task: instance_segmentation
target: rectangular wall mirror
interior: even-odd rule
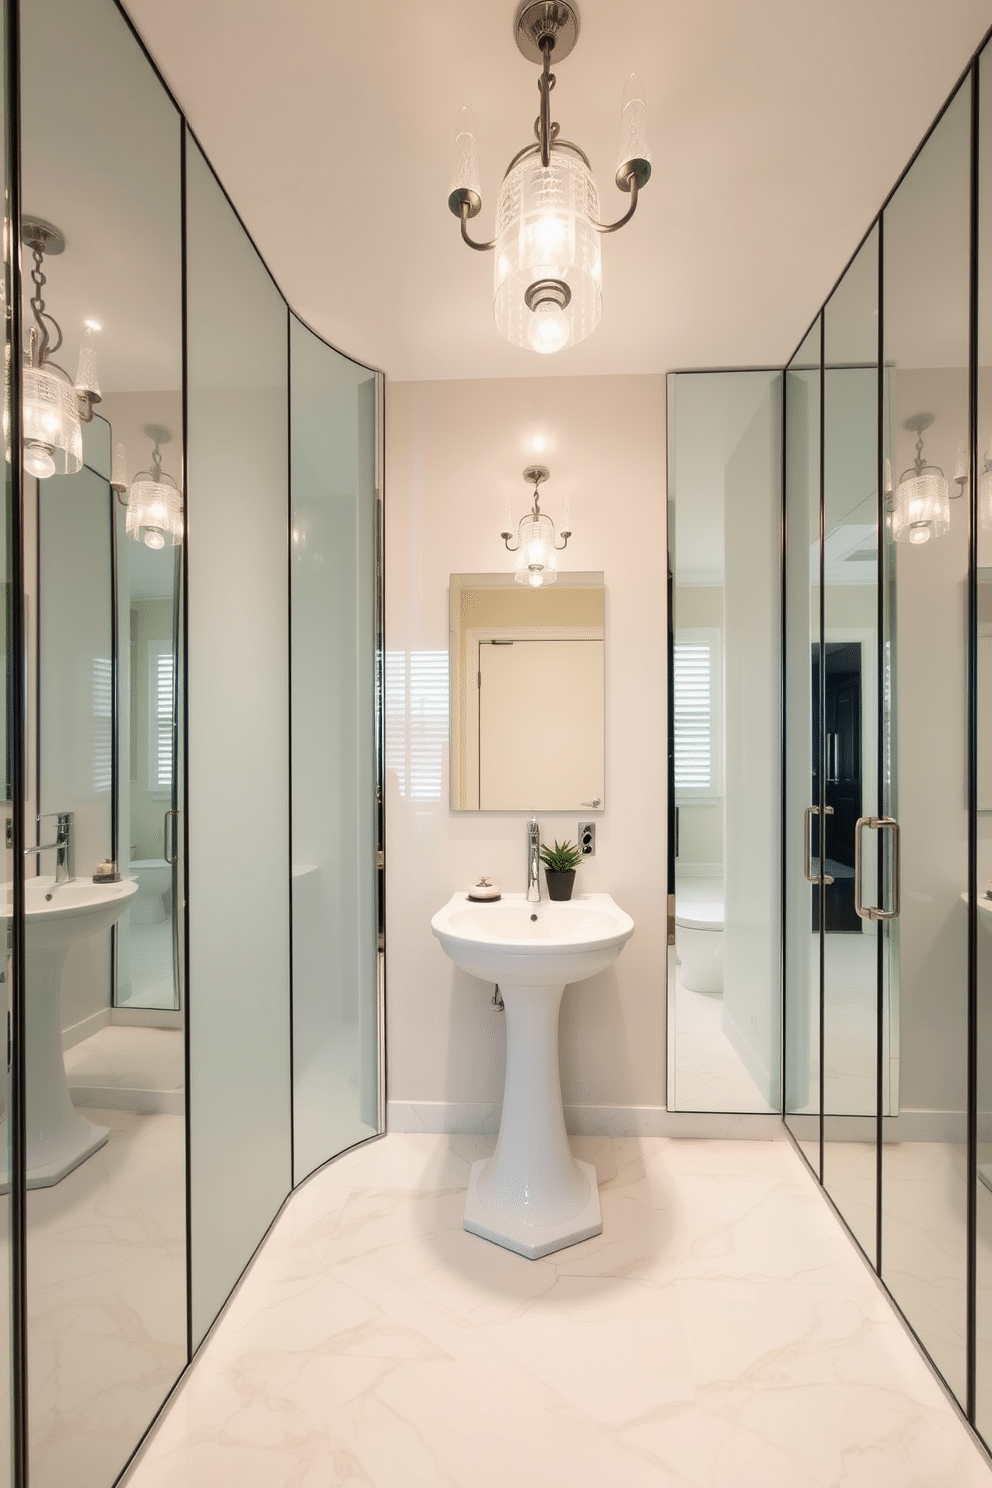
[[[452,810],[597,811],[605,808],[604,681],[605,591],[602,572],[560,573],[555,586],[533,589],[518,585],[512,574],[457,574],[450,577],[449,659],[450,671],[450,802]]]

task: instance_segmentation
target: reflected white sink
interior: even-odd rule
[[[80,878],[57,886],[52,876],[42,876],[25,881],[25,914],[28,951],[66,949],[77,940],[98,934],[112,926],[127,907],[129,900],[137,891],[138,884],[130,879],[111,884],[98,884]],[[3,918],[10,919],[12,890],[9,882],[5,887]]]
[[[49,875],[25,881],[25,981],[27,1186],[31,1188],[55,1185],[107,1141],[108,1129],[90,1122],[74,1110],[66,1081],[61,1038],[60,996],[64,971],[71,948],[78,942],[106,933],[128,906],[139,885],[128,879],[115,884],[96,884],[84,878],[57,885]],[[10,923],[12,892],[9,882],[0,896],[0,918]],[[0,1162],[0,1193],[8,1190],[6,1161]],[[0,1128],[0,1152],[6,1153],[6,1130]]]
[[[582,894],[565,903],[548,900],[530,904],[523,893],[505,895],[495,903],[475,903],[459,892],[431,920],[431,928],[451,960],[462,969],[484,980],[503,985],[562,986],[596,975],[614,961],[635,927],[632,920],[607,893]]]
[[[597,975],[614,961],[633,932],[633,920],[606,894],[585,894],[566,902],[527,903],[524,893],[505,895],[496,903],[473,903],[459,892],[433,917],[430,927],[454,965],[499,987],[505,1003],[507,1044],[505,1087],[498,1142],[493,1158],[473,1163],[464,1218],[465,1229],[530,1258],[537,1258],[602,1232],[595,1167],[571,1157],[562,1111],[558,1058],[558,1016],[565,985]]]

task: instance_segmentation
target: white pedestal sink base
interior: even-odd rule
[[[562,1112],[558,1055],[558,1020],[564,985],[503,985],[507,1031],[506,1077],[499,1135],[494,1157],[473,1164],[464,1220],[465,1229],[533,1260],[602,1232],[602,1226],[595,1167],[575,1161],[570,1150]]]
[[[493,1159],[482,1159],[472,1164],[463,1224],[465,1230],[516,1252],[529,1259],[536,1259],[602,1233],[602,1222],[595,1165],[573,1159],[574,1166],[583,1176],[588,1186],[588,1199],[583,1208],[571,1219],[543,1224],[538,1222],[522,1221],[518,1215],[489,1210],[479,1197],[478,1188],[480,1177]]]
[[[72,1149],[47,1162],[38,1160],[36,1148],[28,1147],[28,1167],[26,1187],[30,1189],[54,1186],[107,1142],[109,1137],[109,1128],[99,1126],[76,1114],[72,1137],[75,1144]],[[9,1192],[9,1174],[5,1158],[0,1165],[0,1195]],[[0,1150],[5,1151],[7,1142],[6,1120],[0,1123]]]

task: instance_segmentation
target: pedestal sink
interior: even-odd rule
[[[499,1137],[493,1158],[473,1163],[464,1219],[464,1228],[533,1260],[602,1232],[602,1221],[594,1166],[574,1160],[569,1149],[562,1110],[558,1060],[558,1015],[565,986],[604,971],[616,958],[634,930],[633,920],[606,894],[584,894],[566,902],[528,903],[523,894],[505,895],[496,903],[473,903],[459,892],[432,918],[431,929],[454,965],[486,982],[498,984],[505,1004],[507,1027],[506,1077]]]
[[[79,879],[56,885],[52,877],[38,877],[25,883],[26,977],[25,989],[27,1181],[28,1188],[53,1186],[106,1142],[109,1131],[77,1114],[72,1104],[65,1073],[61,1037],[60,992],[68,951],[78,941],[105,932],[121,915],[139,886],[130,880],[106,885]],[[6,1122],[0,1125],[0,1193],[9,1187],[6,1159]],[[6,884],[0,897],[0,914],[9,928],[11,916],[11,885]]]

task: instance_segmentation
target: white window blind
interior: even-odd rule
[[[721,701],[722,693],[719,659],[719,630],[680,631],[674,646],[673,690],[674,694],[674,752],[675,790],[679,795],[716,796],[722,793]]]
[[[148,693],[149,699],[149,765],[148,788],[152,794],[171,795],[173,780],[173,729],[175,676],[172,644],[170,639],[157,638],[149,641]]]
[[[386,722],[386,771],[395,775],[399,795],[415,800],[437,800],[441,799],[443,763],[448,741],[448,654],[446,650],[414,650],[409,652],[388,650],[385,659]]]
[[[93,787],[95,792],[111,791],[112,785],[112,663],[109,658],[93,657],[92,662],[93,729]]]

